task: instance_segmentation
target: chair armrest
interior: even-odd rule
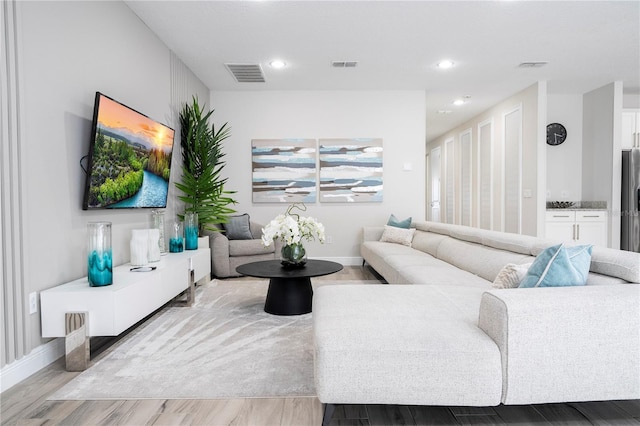
[[[640,398],[640,285],[621,284],[618,285],[491,290],[482,295],[478,326],[494,340],[501,353],[503,376],[503,389],[502,402],[506,404],[524,404],[569,401],[585,401]]]
[[[219,277],[225,277],[230,275],[229,248],[229,240],[223,232],[218,232],[205,230],[204,234],[209,236],[210,241],[212,269],[212,275]]]

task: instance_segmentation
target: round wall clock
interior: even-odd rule
[[[567,133],[566,129],[562,124],[558,123],[552,123],[547,125],[547,144],[555,146],[561,144],[565,141],[567,137]]]

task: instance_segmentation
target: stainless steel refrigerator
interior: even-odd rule
[[[621,214],[621,249],[640,253],[640,149],[622,150],[622,191]]]

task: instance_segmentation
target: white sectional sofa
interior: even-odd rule
[[[315,353],[315,378],[318,397],[325,405],[325,421],[329,420],[334,404],[382,404],[483,406],[640,398],[640,254],[598,247],[594,247],[586,286],[566,287],[493,289],[492,282],[506,263],[524,264],[532,262],[552,241],[526,236],[430,222],[413,223],[416,229],[411,246],[379,241],[383,228],[364,228],[361,256],[391,285],[340,285],[319,287],[315,292],[313,310]]]

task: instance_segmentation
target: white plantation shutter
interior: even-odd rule
[[[446,189],[446,223],[454,223],[455,211],[455,188],[454,184],[455,162],[455,152],[454,139],[450,139],[445,142],[446,170],[446,183],[445,181]]]
[[[521,172],[522,116],[521,109],[519,108],[505,115],[504,120],[504,133],[505,137],[504,142],[504,165],[505,169],[504,178],[504,232],[521,233]]]
[[[471,220],[472,210],[471,206],[472,202],[472,160],[471,162],[472,154],[472,136],[470,128],[468,131],[460,135],[460,164],[461,212],[461,225],[471,226]]]
[[[492,166],[491,162],[492,146],[492,122],[486,122],[479,124],[479,191],[479,227],[483,229],[492,229]]]

